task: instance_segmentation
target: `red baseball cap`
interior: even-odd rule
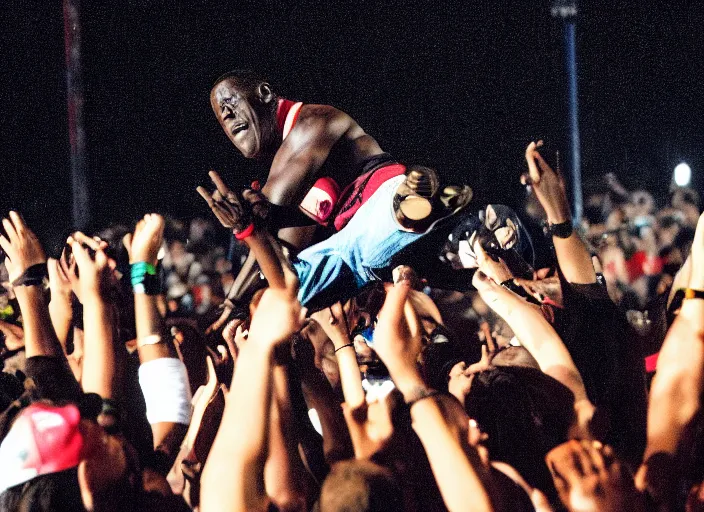
[[[11,487],[24,483],[38,476],[63,471],[78,466],[84,444],[84,439],[79,427],[81,417],[78,407],[72,404],[59,407],[41,403],[35,403],[25,408],[18,416],[0,446],[0,493]]]

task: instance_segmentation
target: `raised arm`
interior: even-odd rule
[[[360,370],[357,361],[354,345],[350,338],[346,316],[342,306],[339,302],[328,308],[317,312],[311,316],[318,323],[333,344],[340,374],[340,379],[344,397],[347,406],[353,409],[357,408],[365,401],[365,397]]]
[[[11,210],[9,217],[2,220],[5,236],[0,235],[0,246],[6,255],[5,264],[22,313],[24,324],[25,352],[27,357],[40,356],[50,356],[65,359],[64,353],[53,329],[43,289],[43,279],[46,275],[46,258],[42,247],[36,236],[26,225],[18,213]]]
[[[231,229],[238,240],[243,241],[247,244],[255,258],[270,287],[282,289],[286,288],[286,279],[293,275],[279,246],[266,231],[255,225],[256,218],[254,214],[258,202],[262,201],[261,195],[251,190],[247,190],[241,198],[231,191],[216,172],[212,171],[209,174],[216,187],[215,192],[210,193],[203,187],[198,187],[197,191],[204,198],[215,215],[224,227]]]
[[[251,323],[248,341],[240,351],[222,421],[210,454],[203,471],[201,483],[201,509],[206,512],[211,510],[250,511],[266,510],[268,500],[264,487],[264,465],[267,457],[268,433],[272,385],[271,371],[275,346],[285,340],[301,327],[301,308],[291,290],[270,289],[264,293]]]
[[[385,303],[380,313],[375,333],[375,350],[387,367],[394,382],[410,407],[413,428],[423,445],[445,504],[450,511],[466,511],[470,503],[472,511],[490,511],[494,510],[486,485],[487,477],[477,458],[468,457],[459,439],[453,432],[452,424],[445,415],[435,393],[427,388],[420,376],[415,361],[420,345],[420,337],[411,335],[414,330],[405,319],[404,310],[410,287],[407,281],[402,281],[388,290]]]
[[[81,293],[84,302],[83,313],[84,335],[85,335],[83,367],[81,384],[84,392],[98,393],[104,399],[113,399],[118,389],[116,385],[118,374],[116,369],[117,349],[113,337],[114,314],[106,297],[110,286],[111,271],[108,265],[108,259],[102,248],[97,248],[94,260],[90,255],[87,249],[75,240],[72,244],[72,251],[79,270]]]
[[[576,232],[572,228],[572,219],[563,178],[548,165],[538,151],[543,141],[531,142],[526,149],[526,159],[529,169],[527,181],[531,186],[547,215],[547,220],[553,233],[552,238],[559,265],[566,280],[571,283],[582,284],[596,283],[596,274],[593,267],[590,255],[584,243]]]
[[[657,372],[651,387],[648,410],[647,441],[643,464],[638,473],[637,484],[640,489],[647,490],[659,501],[666,501],[672,496],[671,491],[675,484],[673,480],[679,475],[677,457],[681,455],[688,455],[691,447],[685,443],[686,433],[701,410],[701,397],[704,390],[704,300],[701,295],[704,288],[704,214],[699,219],[691,252],[691,270],[688,286],[679,314],[668,331],[658,359]]]
[[[545,318],[539,308],[529,303],[511,291],[498,284],[484,273],[481,262],[488,259],[480,245],[476,244],[480,269],[475,274],[473,283],[483,300],[508,323],[517,338],[536,360],[543,372],[561,382],[572,391],[575,397],[575,409],[578,415],[578,424],[582,427],[587,427],[594,411],[593,407],[588,398],[582,378],[567,349],[557,333]]]
[[[160,314],[157,307],[156,271],[157,257],[163,238],[164,220],[159,214],[149,214],[137,224],[133,235],[127,235],[124,240],[130,254],[131,278],[134,294],[137,343],[140,362],[139,377],[147,408],[147,416],[152,429],[155,450],[165,454],[172,464],[190,422],[190,389],[185,366],[176,356],[174,348],[165,332]]]

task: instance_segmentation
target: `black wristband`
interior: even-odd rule
[[[433,389],[421,389],[415,391],[415,396],[409,400],[405,401],[409,408],[410,408],[418,402],[427,398],[430,398],[442,394],[441,392]]]
[[[525,290],[520,286],[512,279],[505,280],[500,285],[505,288],[520,296],[524,297],[526,294]]]
[[[333,350],[335,354],[340,350],[347,347],[353,347],[354,349],[354,343],[352,342],[343,345]]]
[[[572,235],[573,231],[573,227],[571,219],[561,223],[555,224],[548,224],[548,234],[554,237],[564,239],[568,238]]]
[[[24,286],[32,286],[43,285],[45,280],[48,276],[47,264],[45,262],[33,265],[28,268],[16,279],[11,283],[13,287]]]

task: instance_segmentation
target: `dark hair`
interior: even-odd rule
[[[431,343],[425,347],[423,354],[425,377],[430,387],[443,392],[447,392],[448,388],[448,375],[453,366],[459,362],[465,360],[465,356],[454,341],[450,340],[440,343]]]
[[[223,74],[214,81],[213,88],[225,80],[232,80],[241,88],[248,91],[254,91],[260,84],[268,81],[264,76],[252,70],[238,69],[230,71]]]
[[[392,512],[404,510],[404,502],[401,489],[391,471],[370,461],[356,460],[347,460],[334,464],[321,489],[320,498],[320,512]]]
[[[554,492],[551,477],[543,460],[548,451],[567,440],[567,434],[574,415],[573,408],[574,396],[565,386],[537,369],[524,367],[498,367],[476,375],[466,400],[466,408],[468,415],[477,421],[482,431],[488,434],[487,446],[493,459],[503,461],[514,467],[531,485],[549,493]]]
[[[689,226],[681,227],[674,240],[672,245],[680,250],[684,259],[690,254],[691,246],[694,239],[695,230]]]
[[[45,511],[49,512],[64,511],[78,511],[85,510],[82,500],[76,467],[68,470],[40,476],[27,482],[8,489],[0,495],[0,510],[7,511]]]

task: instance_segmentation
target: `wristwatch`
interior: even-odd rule
[[[547,232],[550,236],[564,239],[568,238],[572,235],[573,231],[573,227],[571,219],[561,223],[555,224],[548,224]]]
[[[704,290],[699,290],[690,288],[686,288],[685,290],[684,288],[684,299],[704,299]]]

